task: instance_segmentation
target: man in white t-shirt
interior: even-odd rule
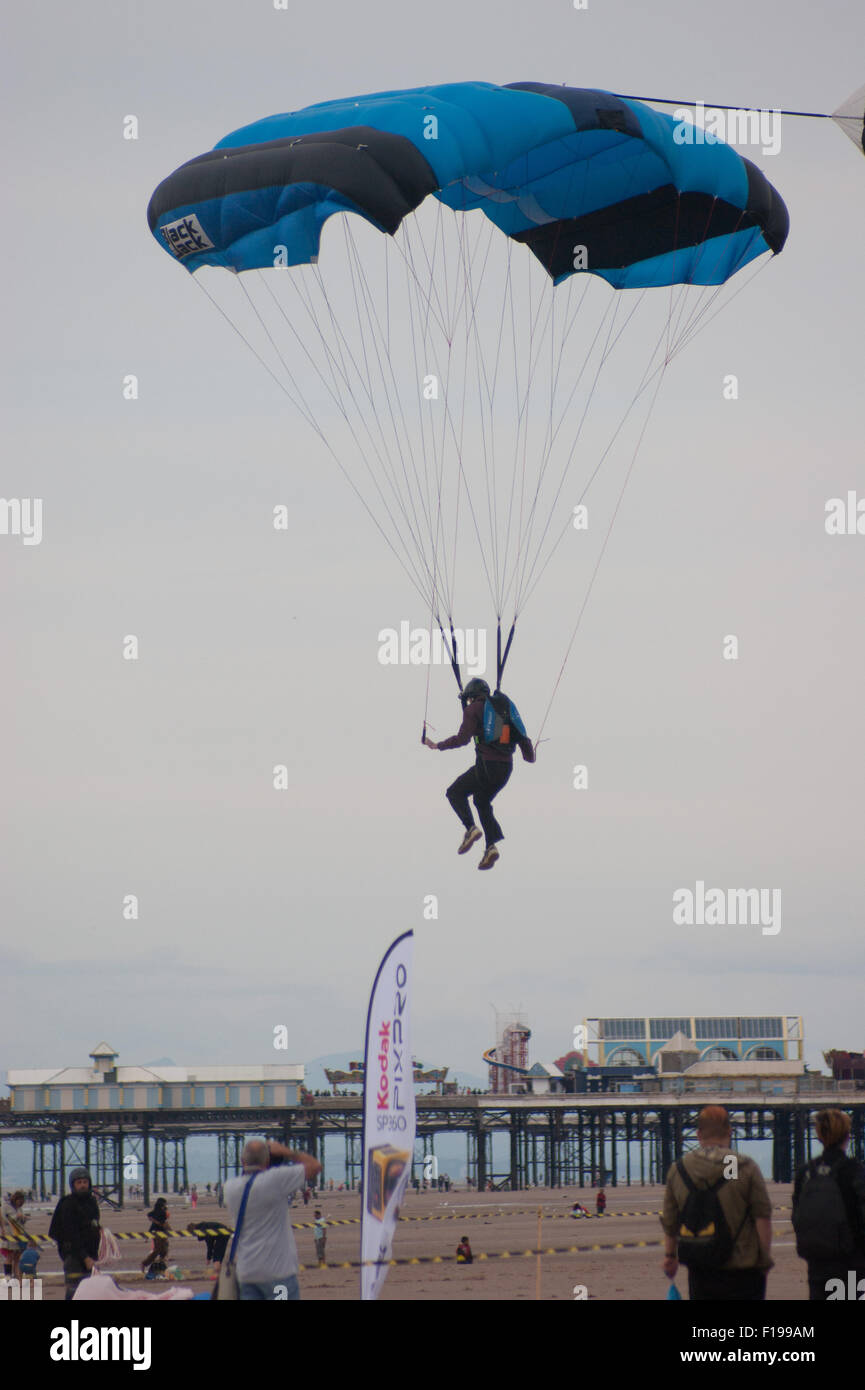
[[[308,1154],[292,1150],[277,1142],[254,1139],[247,1142],[242,1153],[243,1175],[231,1179],[224,1185],[225,1200],[233,1223],[236,1227],[245,1188],[253,1176],[235,1255],[240,1300],[299,1300],[297,1252],[289,1218],[291,1197],[321,1172],[321,1164]]]

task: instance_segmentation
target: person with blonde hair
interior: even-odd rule
[[[767,1274],[773,1263],[771,1256],[771,1205],[761,1171],[753,1159],[733,1151],[731,1122],[725,1108],[708,1105],[699,1114],[697,1125],[698,1147],[682,1156],[668,1171],[661,1222],[665,1236],[664,1272],[672,1281],[681,1262],[688,1268],[689,1299],[697,1301],[759,1301],[765,1299]]]
[[[802,1167],[796,1177],[793,1196],[793,1224],[796,1235],[797,1252],[807,1263],[810,1301],[828,1301],[865,1296],[865,1165],[846,1154],[851,1132],[850,1116],[838,1109],[826,1109],[815,1115],[815,1130],[823,1146],[823,1153]]]

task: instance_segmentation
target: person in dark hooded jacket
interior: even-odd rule
[[[61,1198],[52,1216],[48,1237],[56,1242],[64,1271],[67,1301],[72,1299],[81,1279],[89,1275],[95,1266],[98,1255],[100,1239],[100,1216],[98,1204],[93,1194],[90,1175],[86,1169],[80,1167],[72,1170],[69,1176],[70,1194]]]

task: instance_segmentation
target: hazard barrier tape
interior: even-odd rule
[[[465,1222],[499,1216],[537,1215],[537,1207],[504,1210],[494,1207],[474,1212],[435,1214],[424,1216],[400,1216],[400,1224],[439,1221],[456,1221]],[[190,1229],[167,1230],[164,1234],[167,1239],[178,1238],[197,1238],[201,1236],[233,1235],[233,1229],[221,1224],[203,1225]],[[612,1217],[658,1217],[662,1214],[660,1209],[635,1211],[603,1213],[603,1218]],[[152,1240],[154,1232],[125,1232],[113,1231],[114,1238],[119,1241]],[[360,1224],[361,1217],[348,1218],[330,1218],[321,1223],[327,1228]],[[571,1212],[543,1213],[543,1220],[570,1219]],[[33,1243],[53,1243],[47,1234],[29,1233],[29,1240]],[[316,1223],[312,1222],[292,1223],[292,1230],[313,1230]],[[589,1212],[586,1218],[579,1217],[573,1219],[603,1219]],[[775,1207],[774,1212],[790,1211],[788,1206]],[[604,1246],[591,1248],[614,1248]]]
[[[539,1256],[557,1256],[573,1254],[590,1253],[621,1249],[657,1248],[663,1244],[663,1240],[641,1240],[576,1246],[536,1248],[512,1251],[474,1253],[473,1263],[480,1263],[500,1259],[535,1258]],[[299,1272],[313,1272],[317,1269],[325,1268],[329,1270],[354,1269],[376,1265],[384,1265],[388,1267],[451,1264],[466,1264],[454,1254],[392,1258],[385,1261],[331,1261],[321,1265],[299,1265]],[[201,1277],[190,1271],[184,1275],[185,1280]],[[47,1276],[61,1277],[61,1271],[46,1271]]]
[[[607,1250],[647,1248],[660,1247],[664,1242],[660,1240],[606,1243],[584,1246],[552,1247],[514,1251],[474,1253],[473,1263],[477,1263],[500,1259],[536,1258],[539,1254],[549,1256],[598,1252]],[[329,1262],[324,1266],[330,1270],[341,1269],[354,1269],[370,1265],[381,1264],[390,1267],[429,1264],[465,1264],[455,1256],[430,1256],[392,1258],[386,1261],[351,1261]],[[311,1272],[322,1266],[299,1265],[300,1271]]]
[[[400,1224],[411,1222],[416,1223],[439,1221],[456,1221],[465,1222],[506,1214],[498,1209],[470,1213],[453,1213],[422,1216],[400,1216]],[[197,1238],[203,1236],[233,1235],[233,1229],[221,1224],[166,1230],[164,1234],[166,1239],[179,1238]],[[112,1231],[113,1236],[119,1241],[152,1240],[154,1232],[128,1232]],[[322,1223],[326,1228],[361,1224],[361,1217],[335,1219],[331,1218]],[[524,1210],[508,1210],[507,1215],[537,1215],[537,1208],[528,1208]],[[313,1230],[316,1223],[312,1222],[292,1223],[292,1230]],[[50,1237],[45,1234],[34,1234],[29,1238],[35,1242],[49,1243]],[[544,1215],[547,1220],[567,1217],[570,1213],[552,1213]],[[627,1213],[631,1215],[656,1215],[660,1213]]]

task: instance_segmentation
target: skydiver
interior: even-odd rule
[[[518,744],[524,760],[530,763],[535,763],[535,751],[531,741],[517,725],[519,717],[513,707],[505,741],[485,739],[484,718],[487,702],[491,693],[488,684],[480,678],[472,678],[459,695],[465,713],[458,734],[436,743],[424,735],[424,745],[435,750],[444,751],[468,745],[474,737],[477,752],[475,765],[459,777],[447,789],[446,796],[466,830],[457,852],[465,854],[481,836],[481,831],[475,824],[469,804],[469,796],[473,798],[485,837],[485,851],[478,865],[479,870],[491,869],[500,856],[496,845],[505,837],[492,811],[491,803],[507,782],[512,772],[514,745]],[[500,718],[497,727],[500,732],[502,722]]]

